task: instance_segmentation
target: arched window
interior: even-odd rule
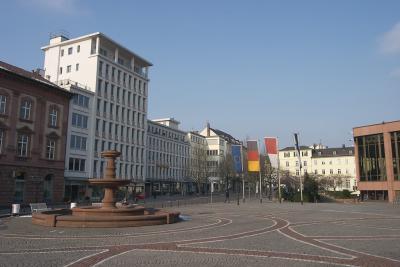
[[[26,120],[30,120],[31,118],[32,101],[26,99],[21,102],[20,111],[20,118]]]
[[[52,201],[53,191],[53,175],[51,174],[49,174],[45,176],[43,186],[43,198],[45,202],[50,202]]]
[[[49,126],[52,127],[57,127],[58,123],[58,108],[55,106],[50,106],[49,115]]]
[[[25,178],[25,174],[26,173],[17,171],[15,174],[14,181],[14,201],[15,203],[19,203],[23,202],[24,198],[24,192]]]

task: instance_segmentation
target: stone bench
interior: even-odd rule
[[[48,211],[52,209],[48,208],[46,203],[30,203],[31,211],[33,213],[35,212]]]

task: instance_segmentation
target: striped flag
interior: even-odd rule
[[[278,168],[278,141],[276,137],[265,137],[264,139],[266,151],[266,153],[270,159],[271,165],[274,168]]]
[[[253,140],[249,140],[248,142],[247,140],[247,146],[248,166],[248,171],[251,172],[259,172],[260,170],[260,164],[258,148],[258,141]]]

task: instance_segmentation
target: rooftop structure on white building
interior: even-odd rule
[[[45,76],[48,80],[63,86],[72,81],[89,91],[93,92],[93,100],[86,113],[78,110],[72,116],[72,123],[76,122],[77,127],[87,132],[86,153],[74,155],[74,161],[79,162],[80,177],[76,177],[76,183],[83,183],[82,178],[91,177],[103,177],[105,162],[100,156],[100,152],[104,150],[117,150],[121,152],[121,157],[117,159],[116,173],[119,178],[132,180],[137,182],[144,181],[146,160],[145,153],[149,73],[150,62],[100,32],[96,32],[76,38],[70,39],[63,36],[56,36],[51,39],[49,45],[41,47],[45,54],[44,66]]]

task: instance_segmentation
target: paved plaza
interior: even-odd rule
[[[236,206],[236,202],[192,205],[170,208],[181,211],[185,220],[175,224],[132,228],[79,229],[69,228],[49,228],[32,225],[29,217],[3,218],[0,225],[0,266],[177,266],[344,266],[400,266],[400,207],[385,203],[340,204],[306,204],[302,206],[297,203],[260,203],[253,201]]]

